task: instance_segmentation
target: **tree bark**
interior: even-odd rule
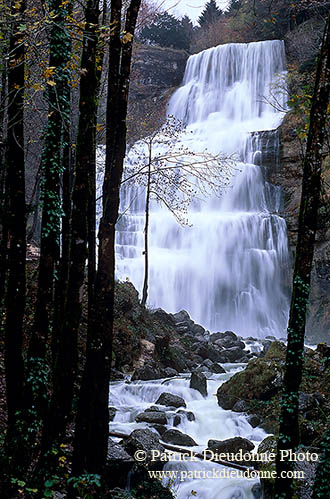
[[[105,173],[103,187],[103,213],[99,230],[99,243],[98,266],[95,284],[95,296],[87,347],[86,364],[82,382],[77,418],[74,448],[73,469],[74,475],[79,475],[84,469],[91,473],[102,473],[106,460],[108,444],[108,426],[109,422],[108,407],[110,372],[112,353],[114,285],[115,229],[119,207],[119,194],[126,144],[126,121],[129,79],[132,50],[132,44],[140,0],[132,0],[127,10],[125,32],[121,41],[121,22],[122,4],[121,0],[114,0],[111,4],[108,90],[107,107],[106,156]]]
[[[298,404],[299,391],[302,375],[306,313],[310,286],[314,247],[321,187],[321,175],[323,155],[324,131],[330,92],[330,53],[329,14],[326,31],[320,52],[310,115],[310,121],[306,152],[303,163],[303,176],[301,200],[299,215],[298,238],[294,270],[293,288],[288,329],[288,338],[284,384],[282,399],[279,434],[277,463],[276,498],[287,499],[292,497],[292,479],[286,478],[280,478],[281,473],[292,469],[292,462],[280,459],[279,450],[296,449],[299,443]]]
[[[58,348],[53,377],[53,393],[50,405],[48,423],[46,427],[45,436],[49,443],[63,435],[71,412],[74,384],[77,372],[77,342],[82,306],[82,289],[84,282],[87,256],[88,224],[89,172],[91,168],[95,168],[95,118],[97,110],[97,94],[98,82],[96,70],[96,58],[98,39],[99,0],[89,0],[86,7],[85,16],[86,25],[84,32],[81,68],[79,118],[74,175],[75,180],[72,197],[72,211],[69,273],[64,310],[63,325],[59,332]]]
[[[52,78],[48,83],[48,98],[49,108],[48,119],[45,136],[45,143],[42,158],[42,170],[43,174],[41,188],[42,213],[40,254],[38,284],[37,299],[33,330],[29,346],[28,359],[32,369],[39,369],[37,366],[40,362],[44,364],[46,356],[54,306],[53,296],[54,290],[54,282],[57,276],[60,253],[60,223],[62,212],[60,193],[60,176],[63,172],[62,155],[63,142],[62,137],[62,130],[63,124],[68,124],[69,116],[69,103],[67,97],[66,87],[69,83],[69,74],[67,66],[70,59],[70,37],[66,27],[67,5],[60,0],[51,0],[49,7],[55,14],[55,20],[52,25],[49,45],[50,49],[49,67],[55,68]]]
[[[149,146],[149,156],[148,169],[147,186],[146,195],[145,218],[145,226],[144,230],[145,244],[144,252],[145,262],[145,270],[143,290],[141,305],[145,307],[148,295],[148,290],[149,268],[148,245],[149,217],[150,195],[151,174],[152,150],[152,145],[150,141]]]
[[[7,170],[7,181],[9,208],[7,219],[8,223],[9,245],[8,280],[6,298],[5,353],[5,362],[7,393],[8,423],[9,427],[13,425],[16,419],[15,413],[21,408],[24,368],[22,354],[23,322],[25,307],[25,270],[26,248],[26,217],[25,194],[24,128],[24,82],[25,60],[24,35],[18,27],[23,21],[25,13],[25,2],[11,2],[12,30],[10,38],[10,56],[8,78],[8,93],[9,97],[8,116],[8,131],[6,156]]]

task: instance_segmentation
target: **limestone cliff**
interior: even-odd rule
[[[138,45],[134,54],[131,78],[129,98],[128,129],[128,142],[132,143],[156,129],[164,120],[167,104],[172,93],[181,83],[183,78],[186,62],[189,56],[185,51],[168,48]]]
[[[330,235],[329,212],[329,198],[330,194],[329,181],[330,172],[329,167],[329,161],[325,161],[323,172],[323,184],[322,203],[319,213],[319,227],[316,239],[312,277],[309,313],[306,335],[308,340],[313,343],[324,341],[330,343]],[[282,214],[285,218],[287,223],[289,240],[293,253],[296,245],[298,232],[298,216],[300,199],[302,175],[302,150],[295,131],[295,116],[289,113],[285,118],[282,125],[279,129],[280,143],[280,167],[271,170],[271,181],[281,186],[283,194],[283,205]]]

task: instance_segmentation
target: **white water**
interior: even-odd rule
[[[253,441],[256,445],[266,437],[266,433],[262,429],[252,428],[244,415],[220,408],[217,403],[215,395],[218,387],[235,373],[242,369],[242,365],[236,364],[226,364],[227,373],[219,375],[212,375],[212,379],[208,381],[208,396],[204,398],[198,391],[189,388],[189,379],[174,379],[162,384],[163,380],[130,383],[116,382],[112,383],[110,389],[111,396],[110,405],[114,406],[119,410],[110,426],[111,431],[117,431],[129,434],[135,429],[148,427],[147,423],[135,423],[135,417],[155,403],[161,393],[168,392],[181,396],[186,402],[188,411],[192,411],[196,419],[192,422],[184,419],[177,428],[192,437],[198,445],[189,449],[202,452],[206,447],[209,439],[215,439],[222,440],[236,436],[240,436]],[[197,491],[197,498],[214,499],[254,499],[252,488],[259,480],[246,480],[237,478],[197,479],[187,479],[180,482],[180,478],[173,486],[177,499],[187,499],[190,495],[191,490]],[[189,461],[182,463],[167,463],[164,469],[199,471],[208,471],[214,469],[221,470],[225,467],[206,461],[193,462]],[[169,411],[167,428],[171,428],[173,424],[174,411]],[[225,470],[232,471],[231,467]],[[163,406],[158,407],[163,410]]]
[[[185,308],[195,321],[214,331],[230,329],[243,336],[264,337],[268,335],[283,336],[286,327],[288,311],[288,299],[282,288],[283,274],[288,258],[288,249],[285,221],[278,216],[280,198],[278,189],[266,182],[257,140],[251,138],[250,132],[275,129],[284,115],[265,101],[272,100],[272,87],[277,75],[285,72],[285,61],[283,41],[267,41],[247,44],[229,44],[210,49],[189,58],[182,86],[172,95],[168,112],[186,123],[188,133],[183,134],[179,142],[196,151],[208,150],[213,153],[238,154],[240,158],[238,169],[231,180],[232,186],[221,196],[193,202],[189,216],[190,227],[181,227],[167,209],[154,203],[151,213],[149,255],[150,264],[149,293],[149,305],[163,308],[171,313]],[[126,211],[117,226],[117,276],[122,279],[129,278],[141,292],[144,272],[143,239],[145,195],[142,188],[122,190],[121,210]],[[130,166],[136,162],[143,146],[138,143],[129,153],[127,162]],[[277,93],[276,98],[285,108],[285,93]]]

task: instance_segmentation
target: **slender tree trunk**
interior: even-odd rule
[[[59,278],[56,280],[54,301],[55,305],[54,318],[54,322],[52,338],[52,365],[55,365],[60,340],[60,331],[62,327],[64,312],[65,299],[66,293],[62,292],[67,289],[69,266],[70,233],[72,181],[73,175],[72,159],[71,122],[73,118],[71,108],[71,88],[68,84],[63,90],[65,97],[70,105],[70,117],[64,125],[62,130],[63,138],[63,148],[62,167],[63,171],[62,178],[62,205],[63,211],[61,219],[61,252],[59,270]],[[73,12],[73,2],[68,3],[68,16],[71,17]],[[72,51],[72,44],[70,41],[70,54]]]
[[[146,195],[145,218],[144,236],[145,242],[144,254],[145,260],[145,270],[143,290],[141,305],[145,307],[148,295],[148,287],[149,269],[148,242],[149,220],[150,193],[151,181],[151,168],[152,156],[151,158],[152,150],[152,145],[153,144],[149,143],[149,156],[148,171],[147,184]]]
[[[330,428],[328,428],[323,436],[323,439],[321,444],[322,452],[317,468],[316,473],[313,489],[313,499],[321,499],[326,498],[329,492],[329,486],[330,464]]]
[[[129,80],[132,50],[132,44],[140,0],[132,0],[126,14],[125,38],[121,39],[121,17],[122,5],[121,0],[114,0],[111,4],[109,65],[107,111],[106,161],[103,189],[103,213],[99,230],[99,243],[98,266],[95,284],[95,297],[92,318],[92,326],[89,332],[86,362],[78,408],[74,448],[73,471],[74,475],[78,475],[84,470],[93,473],[102,473],[106,460],[108,444],[108,428],[109,420],[108,407],[110,372],[112,353],[113,324],[115,224],[117,220],[119,207],[119,194],[126,144],[126,122]]]
[[[6,126],[7,112],[6,114],[7,91],[7,73],[8,69],[5,57],[5,49],[3,49],[4,67],[1,74],[0,122],[0,160],[1,164],[0,177],[0,239],[0,307],[2,307],[5,293],[5,286],[7,271],[7,254],[8,232],[8,222],[7,218],[8,204],[8,190],[6,187],[7,169],[6,164],[6,145],[7,139]]]
[[[310,116],[310,122],[308,138],[303,166],[303,178],[301,200],[299,216],[298,239],[295,262],[293,282],[293,289],[288,330],[288,340],[285,373],[280,422],[277,463],[277,476],[281,477],[281,473],[291,470],[292,462],[286,460],[280,461],[280,451],[297,448],[299,441],[298,411],[299,407],[298,398],[302,374],[306,313],[309,294],[317,219],[320,197],[322,161],[323,157],[322,148],[324,141],[324,131],[330,92],[330,53],[329,14],[327,28],[320,53]],[[292,479],[286,478],[276,478],[276,498],[287,499],[292,498]]]
[[[8,275],[5,300],[6,311],[5,334],[5,367],[8,421],[6,437],[4,449],[6,458],[0,465],[0,481],[3,485],[1,494],[4,499],[14,497],[13,485],[10,481],[11,474],[15,472],[20,473],[19,463],[24,460],[23,453],[18,451],[18,443],[20,439],[19,428],[19,421],[22,416],[22,399],[24,376],[23,347],[23,322],[25,310],[26,282],[25,272],[26,256],[26,215],[25,192],[24,124],[24,82],[25,60],[24,33],[19,32],[19,25],[24,22],[25,10],[25,1],[17,3],[13,0],[10,5],[10,13],[11,29],[9,49],[10,55],[8,77],[8,121],[6,159],[6,201],[5,243],[7,251],[7,234],[9,239],[8,260]]]
[[[53,376],[53,392],[45,434],[45,438],[49,443],[63,435],[71,412],[74,385],[77,369],[77,342],[82,306],[82,288],[84,283],[87,253],[88,232],[87,228],[88,216],[88,203],[89,189],[88,180],[90,167],[95,168],[95,161],[91,161],[91,150],[95,155],[95,117],[97,109],[97,95],[96,54],[98,39],[99,0],[89,0],[85,12],[86,27],[85,28],[81,66],[83,70],[80,84],[79,122],[77,139],[73,195],[70,252],[70,262],[64,310],[63,325],[58,343],[58,349]]]
[[[92,311],[94,299],[94,290],[96,275],[96,145],[96,135],[94,141],[94,146],[90,153],[90,167],[88,171],[89,198],[88,199],[88,281],[88,331],[90,331]],[[104,42],[99,40],[98,39],[97,56],[96,54],[97,63],[96,67],[97,85],[96,93],[97,99],[97,108],[100,91],[101,78],[104,58]],[[106,26],[107,12],[107,1],[104,0],[102,10],[102,26]],[[97,126],[97,110],[94,115],[94,122],[93,126],[95,131]]]
[[[12,1],[11,5],[12,25],[12,32],[10,38],[10,69],[8,75],[8,89],[9,97],[7,149],[6,153],[8,198],[9,202],[8,220],[9,246],[9,265],[6,302],[5,351],[5,362],[7,393],[8,427],[14,426],[16,418],[15,414],[21,407],[24,369],[22,354],[23,322],[25,307],[25,270],[26,248],[26,221],[25,188],[24,137],[24,80],[25,60],[24,35],[18,29],[19,24],[23,22],[25,11],[25,3]]]
[[[41,240],[37,303],[36,307],[34,331],[30,342],[29,357],[45,359],[46,347],[49,335],[53,305],[54,273],[57,269],[59,253],[60,220],[62,215],[60,193],[60,176],[63,170],[61,151],[63,146],[62,135],[62,124],[68,122],[69,105],[65,88],[68,84],[68,72],[66,66],[70,59],[70,38],[65,25],[67,12],[67,8],[61,0],[51,0],[49,7],[55,14],[56,22],[53,23],[49,42],[50,50],[49,67],[55,67],[52,83],[48,85],[48,97],[49,109],[47,126],[45,136],[45,144],[42,157],[42,171],[43,175],[41,187],[42,214],[41,231]]]

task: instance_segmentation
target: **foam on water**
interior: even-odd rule
[[[250,132],[277,128],[284,114],[277,110],[278,105],[285,107],[285,93],[276,93],[277,108],[267,102],[273,99],[275,78],[285,73],[285,59],[283,42],[275,40],[245,44],[227,44],[210,49],[189,57],[182,85],[171,98],[168,112],[184,122],[187,128],[172,148],[182,144],[195,151],[207,150],[213,153],[237,154],[239,161],[230,181],[231,185],[221,196],[198,200],[192,204],[189,216],[190,227],[181,227],[167,209],[154,202],[151,207],[149,257],[149,305],[163,308],[171,313],[185,308],[195,321],[214,331],[230,329],[243,336],[283,336],[287,323],[289,300],[283,288],[283,273],[289,258],[285,221],[278,214],[280,203],[279,189],[266,182],[258,141]],[[144,272],[143,239],[145,196],[142,187],[122,189],[121,211],[125,212],[117,225],[117,276],[122,279],[129,278],[141,292]],[[131,150],[127,158],[127,165],[133,165],[145,146],[139,142]]]

